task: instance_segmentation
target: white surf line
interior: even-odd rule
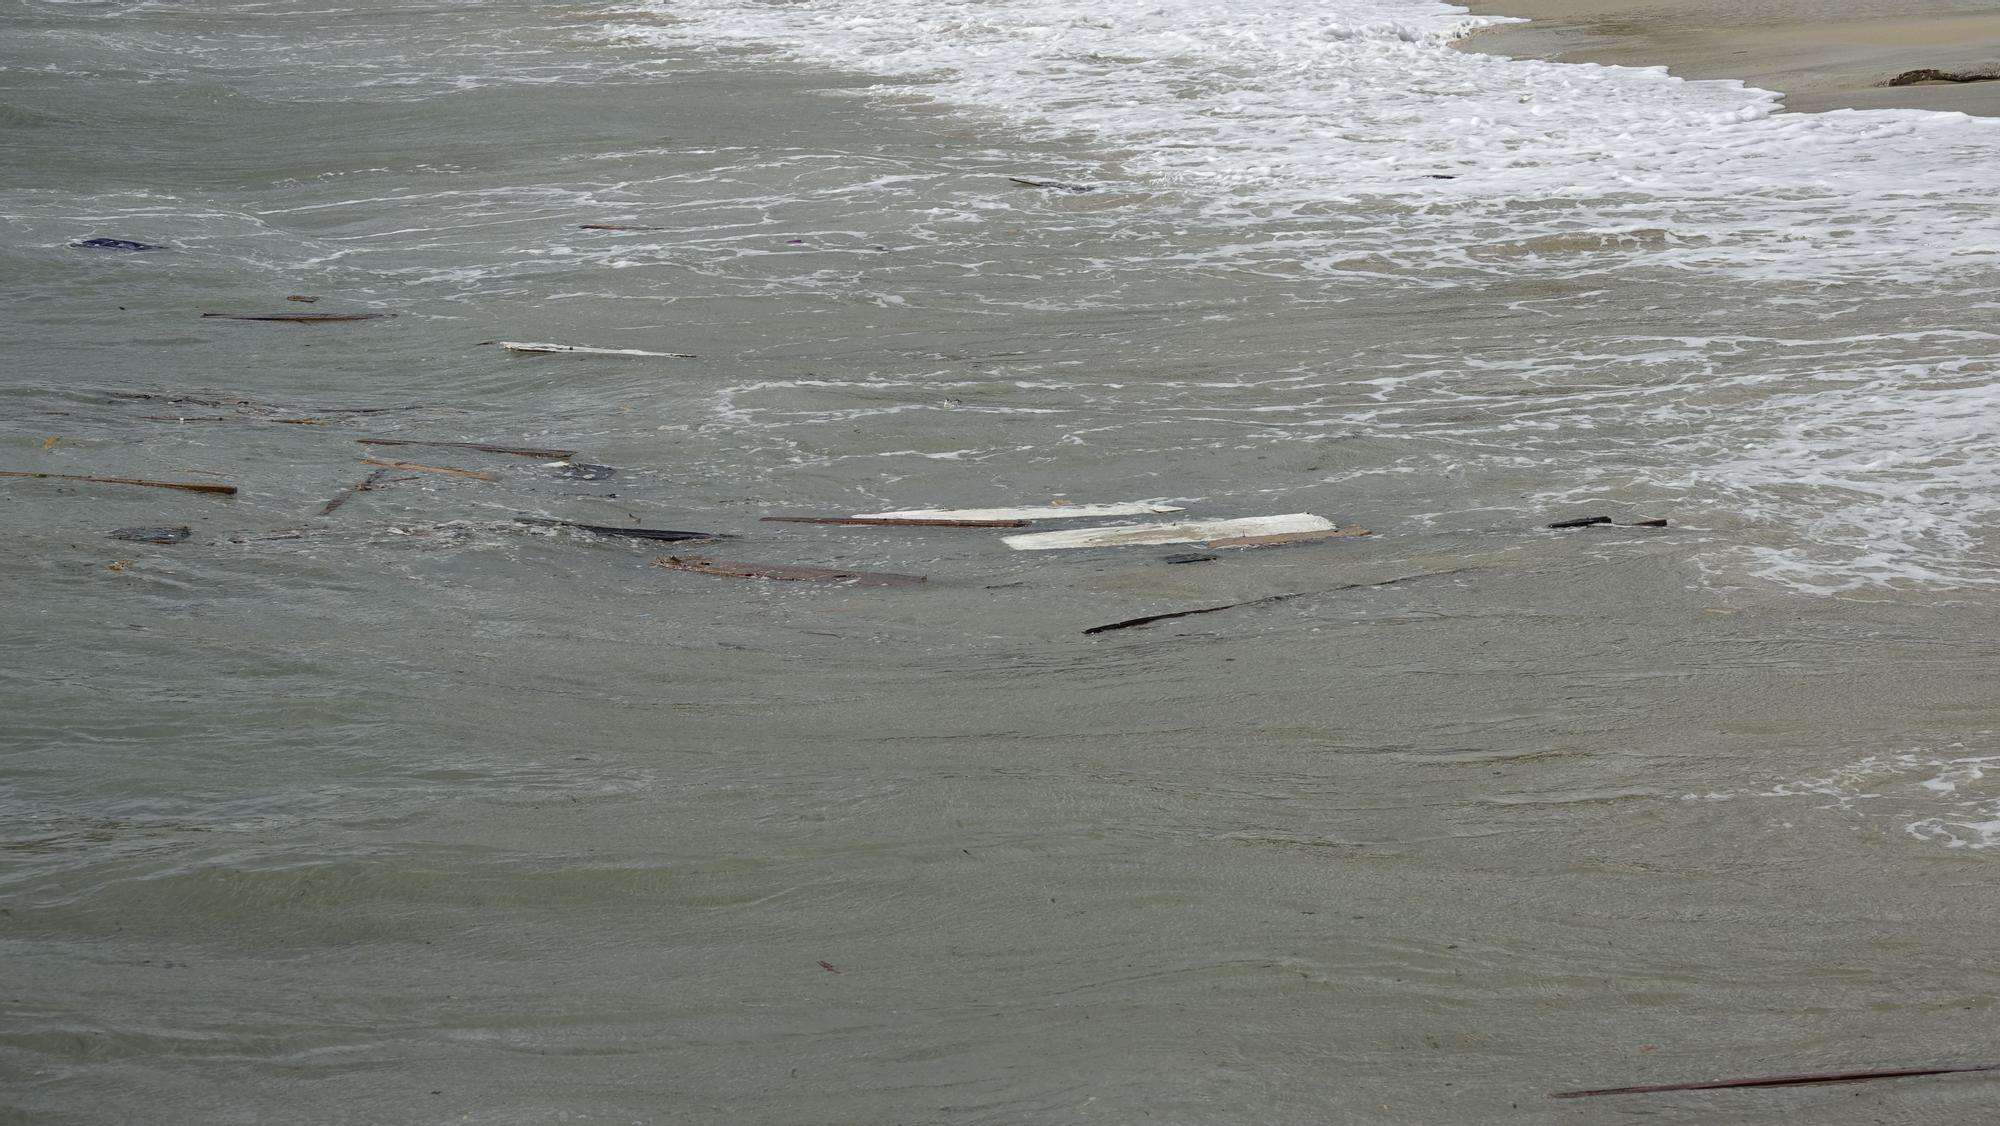
[[[1160,523],[1077,529],[1003,537],[1003,543],[1015,550],[1039,550],[1186,543],[1254,536],[1334,530],[1334,522],[1312,514],[1299,513],[1272,516],[1177,523]]]
[[[1035,520],[1089,518],[1131,515],[1148,515],[1182,511],[1182,507],[1142,502],[965,509],[927,509],[855,514],[856,519],[939,519],[962,520]]]
[[[698,358],[692,354],[588,346],[545,343],[498,341],[499,345],[514,353],[568,353],[676,358]]]

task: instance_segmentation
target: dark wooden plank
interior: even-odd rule
[[[552,460],[563,460],[573,457],[578,451],[558,448],[516,447],[476,442],[405,440],[369,438],[355,439],[358,444],[377,446],[412,446],[463,449],[522,457]]]
[[[1366,536],[1372,534],[1366,529],[1352,527],[1322,531],[1285,533],[1230,538],[1207,541],[1210,548],[1274,546],[1297,543],[1314,542],[1331,539]]]
[[[223,495],[235,495],[238,491],[237,486],[200,483],[193,483],[40,472],[12,471],[0,471],[0,477],[70,480],[94,483],[115,484],[172,489],[185,491]]]
[[[228,319],[232,320],[307,323],[340,322],[359,321],[390,318],[397,315],[392,313],[293,313],[271,314],[235,314],[210,312],[201,314],[203,319]]]
[[[1993,1071],[2000,1070],[2000,1065],[1979,1065],[1921,1068],[1907,1068],[1815,1073],[1749,1078],[1568,1091],[1552,1093],[1551,1098],[1574,1098],[1616,1095],[1702,1090],[1791,1086]]]
[[[515,522],[528,525],[566,528],[604,536],[663,541],[709,541],[733,537],[720,533],[634,527],[602,526],[548,518],[517,516]]]
[[[765,522],[852,526],[991,528],[1005,528],[1029,526],[1031,522],[1026,520],[967,520],[899,518],[791,516],[767,516],[759,519]]]

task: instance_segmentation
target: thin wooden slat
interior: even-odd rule
[[[720,533],[613,526],[601,526],[549,518],[517,516],[515,522],[527,525],[564,528],[592,533],[604,536],[674,542],[683,541],[709,541],[733,537]]]
[[[223,495],[235,495],[238,491],[237,486],[200,483],[193,483],[40,472],[14,471],[0,471],[0,477],[70,480],[93,483],[114,484],[173,489],[193,492]]]
[[[763,522],[851,526],[991,528],[1025,527],[1031,522],[1023,519],[978,520],[868,518],[856,517],[776,516],[767,516],[759,519]]]
[[[497,341],[500,346],[514,353],[539,353],[558,354],[562,353],[671,358],[699,358],[693,354],[561,344],[528,342]]]
[[[1306,512],[1273,516],[1205,521],[1110,526],[1008,536],[1002,540],[1010,548],[1023,551],[1191,543],[1283,534],[1334,530],[1335,524],[1324,518]]]
[[[205,319],[225,319],[245,321],[285,322],[300,323],[349,322],[391,318],[397,315],[392,313],[293,313],[271,314],[237,314],[208,312],[201,315]]]
[[[1352,527],[1323,531],[1287,533],[1215,539],[1206,541],[1211,548],[1276,546],[1288,544],[1321,541],[1331,539],[1366,536],[1372,534],[1367,529]]]
[[[540,459],[563,460],[573,457],[577,451],[556,448],[518,447],[471,442],[448,441],[399,440],[372,438],[359,438],[356,443],[375,446],[416,446],[438,448],[468,449],[477,451]]]
[[[489,482],[498,480],[497,476],[481,472],[451,467],[439,467],[386,459],[361,458],[357,460],[365,464],[388,468],[468,478]]]
[[[1145,502],[1115,502],[1108,503],[1032,506],[1005,508],[944,509],[923,509],[854,514],[854,518],[875,520],[894,519],[911,519],[972,520],[1022,520],[1031,521],[1162,514],[1183,511],[1181,507]]]
[[[924,583],[928,576],[720,560],[697,556],[666,556],[654,560],[655,565],[670,569],[723,577],[755,578],[778,581],[841,583],[859,586],[906,586]]]

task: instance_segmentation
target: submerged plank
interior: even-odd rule
[[[1366,529],[1357,527],[1349,527],[1322,531],[1298,532],[1207,540],[1209,547],[1244,547],[1277,546],[1288,544],[1320,541],[1329,539],[1367,536],[1373,534]]]
[[[1298,513],[1272,516],[1220,520],[1114,526],[1006,536],[1002,542],[1016,550],[1040,550],[1204,542],[1335,530],[1331,521],[1313,514]]]
[[[542,459],[567,459],[574,456],[577,451],[554,448],[518,447],[471,442],[448,441],[398,440],[373,438],[355,439],[360,444],[375,446],[416,446],[436,448],[453,448]]]
[[[360,321],[395,317],[394,313],[292,313],[270,314],[235,314],[210,312],[201,314],[204,319],[224,319],[248,321],[262,321],[310,323]]]
[[[999,519],[977,520],[865,517],[767,516],[759,519],[765,522],[853,526],[935,527],[984,528],[1025,527],[1031,522],[1024,519]]]
[[[550,518],[517,516],[514,521],[525,525],[566,528],[605,536],[664,541],[710,541],[730,537],[723,533],[594,525]]]
[[[914,519],[967,521],[1075,519],[1133,515],[1152,515],[1183,511],[1182,507],[1144,502],[1111,503],[965,509],[924,509],[855,514],[856,519],[883,520],[888,519],[907,520]]]
[[[928,576],[719,560],[698,556],[666,556],[654,560],[655,565],[671,569],[725,577],[755,578],[778,581],[795,581],[841,583],[860,586],[906,586],[924,583]]]
[[[451,467],[439,467],[386,459],[360,458],[361,463],[380,467],[468,478],[489,482],[498,480],[497,476],[477,471]]]
[[[185,491],[225,495],[235,495],[238,491],[237,486],[200,483],[191,483],[72,474],[18,471],[0,471],[0,477],[70,480],[93,483],[116,484],[173,489]]]
[[[565,353],[674,358],[698,358],[692,354],[563,344],[527,342],[497,341],[500,346],[514,353]]]
[[[1564,1099],[1599,1096],[1701,1090],[1791,1086],[1980,1072],[2000,1070],[2000,1065],[1976,1065],[1812,1073],[1752,1078],[1678,1083],[1555,1092],[1549,1097]]]

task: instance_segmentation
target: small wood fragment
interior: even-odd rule
[[[14,471],[0,471],[0,477],[70,480],[94,483],[130,485],[225,495],[235,495],[238,491],[237,486],[200,483],[192,483],[54,473]]]
[[[566,528],[604,536],[663,541],[709,541],[733,537],[720,533],[634,527],[602,526],[548,518],[517,516],[515,522],[527,525]]]
[[[1219,556],[1209,553],[1193,552],[1191,553],[1180,553],[1163,557],[1162,562],[1171,565],[1182,565],[1219,560]]]
[[[318,515],[323,516],[330,515],[337,510],[356,494],[376,488],[390,474],[388,469],[379,469],[370,473],[367,478],[343,491],[331,499],[319,510]]]
[[[928,576],[718,560],[697,556],[666,556],[654,560],[654,564],[665,568],[723,577],[757,578],[766,580],[841,583],[859,586],[906,586],[924,583]]]
[[[1024,527],[1030,525],[1030,521],[1018,519],[1004,520],[897,519],[891,518],[789,516],[767,516],[759,519],[765,522],[853,526],[992,528]]]
[[[360,458],[361,463],[389,468],[468,478],[485,481],[497,481],[497,476],[472,470],[450,467],[441,467],[384,459]]]
[[[41,447],[44,451],[52,449],[60,442],[60,436],[49,436],[42,442]]]
[[[201,314],[203,319],[228,319],[232,320],[307,323],[341,322],[391,318],[397,315],[392,313],[292,313],[270,314],[234,314],[209,312]]]
[[[518,447],[472,442],[452,441],[398,440],[393,439],[359,438],[356,443],[374,446],[414,446],[465,449],[530,458],[562,460],[573,457],[577,451],[554,448]]]
[[[124,541],[171,545],[183,542],[192,536],[191,526],[159,526],[157,527],[133,527],[116,529],[107,534],[112,538]]]
[[[1210,548],[1276,546],[1296,543],[1315,542],[1329,539],[1367,536],[1372,534],[1366,529],[1353,527],[1322,531],[1285,533],[1227,538],[1207,541]]]
[[[286,301],[298,303],[316,303],[321,299],[316,296],[292,294],[286,297]]]
[[[826,960],[818,960],[817,965],[829,973],[840,974],[843,972]]]
[[[1980,1065],[1925,1068],[1910,1068],[1814,1073],[1737,1079],[1553,1092],[1549,1097],[1562,1099],[1614,1095],[1737,1088],[1776,1087],[1993,1071],[2000,1070],[2000,1065]]]
[[[1661,518],[1637,521],[1619,526],[1630,527],[1665,527],[1669,526],[1669,520]]]

